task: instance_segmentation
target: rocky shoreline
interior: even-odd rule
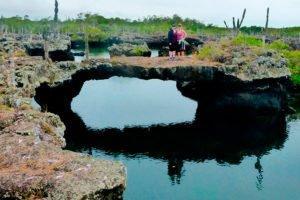
[[[64,133],[65,127],[58,116],[47,112],[41,112],[33,108],[31,104],[32,99],[35,94],[35,89],[42,83],[54,84],[66,78],[64,77],[71,74],[73,69],[62,69],[54,63],[49,63],[45,61],[40,57],[32,57],[24,56],[15,58],[12,66],[10,59],[1,65],[0,106],[0,141],[1,145],[0,162],[0,197],[6,199],[118,199],[122,199],[122,194],[126,185],[126,169],[121,163],[97,160],[88,156],[64,150],[65,145]]]

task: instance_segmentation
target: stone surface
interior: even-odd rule
[[[48,36],[47,40],[49,44],[49,57],[54,61],[65,61],[69,60],[73,61],[74,60],[74,56],[71,51],[71,41],[69,37],[63,36]],[[44,56],[44,47],[45,43],[43,39],[42,38],[38,40],[25,41],[27,42],[23,43],[27,53],[32,56]]]
[[[286,38],[285,41],[288,45],[289,44],[290,47],[294,50],[300,50],[300,37],[296,38]]]
[[[121,56],[130,56],[128,57],[137,56],[150,57],[151,55],[151,51],[147,45],[148,44],[136,45],[135,45],[127,43],[124,43],[120,44],[115,44],[112,46],[108,48],[110,56],[112,57]]]
[[[43,141],[36,140],[36,137],[29,135],[25,136],[14,133],[9,134],[4,134],[0,135],[0,146],[1,150],[0,159],[0,197],[5,198],[28,199],[121,199],[123,190],[125,186],[119,183],[125,183],[125,170],[124,165],[110,161],[100,161],[84,155],[67,151],[62,151],[55,146]]]
[[[16,34],[14,35],[3,35],[0,39],[0,49],[8,52],[12,49],[17,50],[21,50],[26,51],[27,54],[31,56],[44,56],[44,38],[40,35],[20,35]],[[71,51],[71,41],[70,37],[63,35],[52,35],[48,36],[49,50],[49,57],[54,61],[59,61],[74,60],[74,57]]]
[[[98,160],[85,155],[67,151],[62,149],[66,145],[64,137],[65,127],[58,116],[53,114],[36,110],[32,107],[31,103],[35,93],[35,89],[45,82],[51,85],[66,79],[82,67],[73,62],[49,63],[43,60],[42,57],[31,57],[23,56],[14,57],[13,62],[6,60],[1,64],[0,89],[0,198],[9,199],[121,199],[126,183],[126,174],[125,167],[120,163]]]

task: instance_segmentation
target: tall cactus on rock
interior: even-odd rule
[[[264,32],[265,30],[265,35],[267,35],[267,33],[269,25],[269,14],[270,10],[268,6],[267,10],[266,21],[265,28]]]
[[[232,18],[232,23],[233,27],[232,28],[234,35],[237,35],[239,33],[240,29],[241,28],[244,21],[246,15],[246,11],[248,10],[244,9],[242,16],[242,17],[240,20],[238,17],[237,21],[235,17]],[[230,28],[229,27],[226,21],[224,21],[224,23],[226,27],[226,28]]]
[[[268,6],[267,10],[266,19],[265,29],[264,27],[263,31],[262,40],[264,45],[265,45],[268,35],[269,20],[269,14],[270,10]]]
[[[59,12],[58,6],[58,2],[59,1],[55,0],[55,6],[54,13],[55,11],[54,20],[56,23],[58,20],[58,10]]]

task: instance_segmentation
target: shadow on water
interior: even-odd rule
[[[171,124],[166,125],[162,124],[145,127],[127,127],[122,130],[118,129],[92,129],[86,126],[80,116],[72,111],[69,100],[57,99],[54,93],[49,92],[49,87],[48,89],[41,87],[37,92],[36,100],[40,104],[42,108],[59,115],[65,124],[67,129],[65,135],[67,143],[67,149],[82,152],[88,152],[92,155],[92,149],[97,149],[105,152],[105,154],[116,156],[121,155],[131,159],[141,157],[146,157],[160,160],[167,161],[168,165],[168,174],[173,184],[179,184],[183,173],[184,173],[183,167],[184,163],[189,161],[198,162],[204,162],[208,160],[214,160],[221,164],[228,164],[235,165],[240,164],[245,157],[252,156],[258,157],[254,168],[258,171],[257,182],[257,188],[260,189],[263,178],[263,169],[260,163],[260,158],[274,149],[282,149],[287,138],[285,114],[280,113],[269,115],[255,116],[247,117],[242,114],[239,116],[231,116],[227,111],[226,116],[215,116],[215,114],[206,112],[205,106],[199,102],[194,121],[190,122]],[[76,88],[80,91],[82,84]]]

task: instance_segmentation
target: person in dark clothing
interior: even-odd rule
[[[169,50],[169,58],[170,60],[174,60],[176,55],[177,44],[176,35],[176,28],[174,24],[170,29],[168,33]]]

